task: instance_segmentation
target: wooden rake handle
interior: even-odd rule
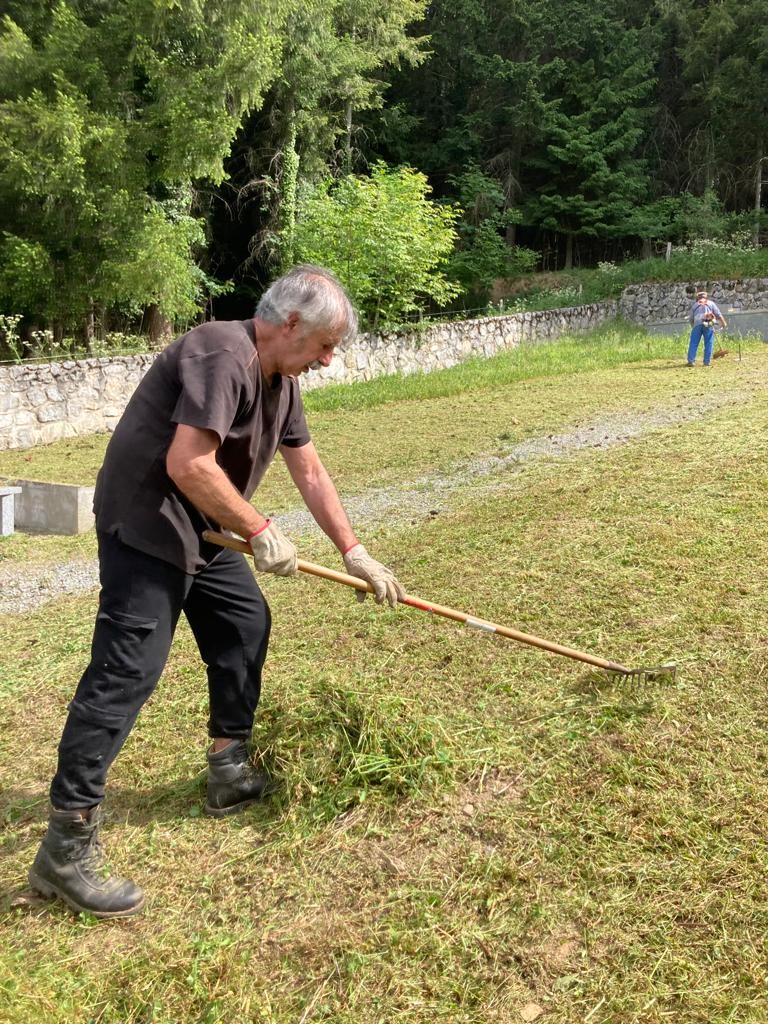
[[[618,674],[629,674],[630,670],[624,666],[602,658],[561,645],[557,643],[473,616],[459,610],[425,601],[412,595],[405,595],[399,602],[414,608],[460,622],[471,628],[499,635]],[[373,586],[360,578],[313,563],[299,559],[296,565],[299,571],[335,582],[358,590],[373,593]],[[203,540],[213,544],[248,554],[252,553],[250,545],[244,541],[216,532],[207,530],[202,533]]]

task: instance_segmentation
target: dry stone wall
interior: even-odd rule
[[[155,357],[153,353],[129,357],[99,358],[45,364],[0,366],[0,449],[23,448],[78,435],[112,430],[133,391]],[[363,335],[335,355],[330,367],[308,373],[301,381],[305,390],[330,383],[364,381],[383,374],[424,372],[456,364],[472,356],[489,356],[524,342],[549,342],[564,332],[586,330],[616,316],[617,308],[615,301],[586,306],[442,324],[407,334]]]
[[[619,313],[629,321],[640,324],[658,323],[663,321],[687,319],[697,291],[705,289],[723,311],[742,311],[768,308],[768,277],[725,281],[700,281],[688,283],[647,283],[629,286],[624,291],[619,302]]]
[[[553,340],[566,332],[587,330],[617,316],[617,302],[606,302],[576,307],[438,324],[411,334],[361,335],[354,344],[335,355],[329,367],[310,372],[302,378],[302,388],[307,389],[333,383],[364,381],[383,375],[399,373],[405,375],[450,367],[473,357],[488,357],[523,343],[539,343]]]
[[[131,394],[155,357],[151,354],[25,365],[0,365],[0,449],[24,448],[68,437],[110,430],[116,424]]]
[[[567,332],[588,330],[618,315],[641,324],[686,318],[697,289],[706,288],[724,311],[768,308],[768,278],[746,280],[676,284],[644,284],[627,287],[619,300],[570,308],[490,317],[477,320],[438,324],[409,334],[364,335],[335,355],[330,367],[311,372],[301,380],[305,390],[333,383],[364,381],[383,374],[425,372],[450,367],[473,356],[487,357],[523,343],[545,343]],[[112,430],[134,389],[155,358],[154,354],[137,355],[29,365],[0,365],[0,449],[23,448],[73,436]]]

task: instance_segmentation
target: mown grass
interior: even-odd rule
[[[524,345],[487,360],[474,359],[447,370],[426,374],[386,376],[356,385],[336,385],[310,391],[304,396],[313,437],[341,490],[358,492],[369,486],[385,486],[400,479],[403,472],[418,473],[472,456],[477,450],[476,423],[479,416],[501,427],[488,433],[487,444],[502,444],[558,429],[594,411],[628,406],[641,407],[659,391],[670,395],[680,383],[672,376],[660,382],[656,372],[640,381],[628,376],[618,383],[608,371],[615,366],[668,360],[670,369],[683,366],[687,339],[656,335],[619,323],[545,345]],[[93,485],[108,442],[108,435],[87,435],[29,449],[0,451],[0,478],[18,478]],[[260,488],[259,499],[269,511],[280,511],[296,503],[296,493],[278,460]],[[578,373],[586,394],[563,395],[556,404],[549,400],[549,392],[557,378]],[[739,351],[760,351],[761,342],[741,342]],[[446,422],[444,399],[452,399],[452,414]],[[0,542],[0,559],[10,550]],[[356,430],[361,436],[350,444]]]
[[[425,473],[448,472],[456,463],[475,457],[479,451],[503,454],[518,442],[555,432],[617,410],[644,410],[699,389],[706,392],[715,388],[739,366],[737,351],[717,377],[688,376],[683,363],[687,342],[684,338],[652,336],[624,325],[615,325],[549,345],[524,346],[488,360],[475,360],[436,374],[381,378],[365,384],[334,387],[307,392],[306,398],[312,435],[342,495],[419,480]],[[93,434],[27,450],[0,452],[0,478],[36,479],[93,485],[109,436]],[[92,557],[96,547],[92,535],[70,538],[17,535],[0,539],[0,564],[24,560],[37,563],[53,557],[78,559]],[[265,514],[278,514],[296,506],[298,496],[280,460],[275,460],[259,490],[256,501]],[[763,351],[761,342],[741,342],[742,355]],[[634,366],[634,371],[618,375],[612,369],[618,365]],[[578,383],[563,385],[562,377],[575,377]]]
[[[259,755],[282,784],[277,797],[234,821],[201,819],[206,687],[190,635],[182,628],[166,674],[112,773],[106,839],[112,862],[149,890],[149,911],[138,921],[97,926],[30,898],[23,877],[44,826],[45,793],[67,700],[89,649],[93,598],[60,601],[28,616],[0,618],[3,712],[0,774],[6,941],[0,955],[0,1019],[18,1022],[224,1022],[514,1022],[533,1018],[557,1023],[763,1022],[767,976],[764,823],[767,812],[764,588],[768,354],[756,348],[709,371],[678,372],[664,360],[539,382],[551,417],[594,416],[595,396],[636,395],[638,403],[683,403],[713,389],[740,393],[743,398],[696,422],[655,432],[625,445],[512,468],[488,486],[459,488],[441,515],[369,529],[369,548],[394,565],[411,592],[633,665],[677,659],[678,678],[630,685],[573,663],[406,609],[393,612],[357,605],[346,590],[313,579],[263,580],[275,618],[275,634],[254,741]],[[428,431],[454,428],[454,398],[433,406]],[[486,451],[500,424],[475,417],[475,454]],[[309,537],[302,544],[307,557],[327,560],[327,546]],[[360,439],[360,411],[351,418],[350,445]],[[507,386],[524,405],[530,382]]]
[[[392,375],[353,385],[333,385],[305,392],[304,403],[311,418],[312,432],[325,447],[326,433],[333,434],[334,412],[366,411],[383,405],[388,406],[498,391],[501,387],[525,381],[607,368],[621,364],[652,359],[681,357],[687,342],[670,336],[652,336],[643,330],[618,322],[583,334],[564,338],[556,344],[523,345],[489,359],[473,359],[449,369],[428,374]],[[109,439],[108,435],[88,435],[27,449],[0,451],[0,477],[93,485]],[[382,419],[373,422],[373,432],[378,433],[383,429]],[[349,430],[347,418],[342,421],[342,430]],[[411,417],[414,411],[408,407],[402,413]],[[389,408],[383,423],[394,415]]]

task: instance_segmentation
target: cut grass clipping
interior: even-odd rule
[[[486,406],[505,419],[475,416],[473,457],[497,453],[518,406],[550,423],[588,423],[624,406],[628,420],[652,406],[700,408],[699,418],[660,427],[614,447],[583,448],[561,457],[500,464],[490,476],[458,478],[437,514],[366,524],[365,542],[417,594],[626,662],[679,660],[676,680],[631,686],[576,664],[415,612],[358,606],[347,589],[317,580],[262,578],[276,625],[254,737],[256,753],[279,783],[277,795],[238,818],[216,822],[202,817],[207,686],[191,635],[182,626],[164,677],[112,771],[104,836],[112,865],[148,890],[148,910],[140,920],[103,925],[30,897],[24,876],[44,829],[47,789],[67,702],[88,654],[95,596],[55,601],[28,615],[0,618],[2,871],[5,939],[0,956],[0,1020],[24,1024],[265,1021],[282,1024],[554,1021],[560,1024],[764,1023],[768,973],[765,822],[768,811],[764,568],[768,560],[768,533],[764,528],[768,450],[768,351],[756,347],[704,374],[663,359],[485,388]],[[427,419],[411,401],[416,463],[405,462],[404,479],[421,476],[429,447],[458,432],[457,450],[468,452],[472,440],[456,422],[456,398],[430,399]],[[354,412],[347,445],[360,449],[361,428],[382,422],[372,409]],[[329,555],[325,542],[307,534],[301,554],[321,562]],[[343,412],[333,424],[343,462]]]

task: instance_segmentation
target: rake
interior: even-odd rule
[[[586,663],[615,675],[637,679],[651,679],[662,675],[673,676],[677,667],[673,662],[652,667],[629,668],[621,664],[483,619],[472,616],[462,611],[423,600],[412,595],[406,595],[398,602],[414,608],[463,623],[468,627],[509,638],[530,646]],[[373,593],[372,585],[357,577],[316,564],[299,559],[296,565],[299,571],[362,591]],[[202,535],[205,541],[219,546],[248,554],[252,553],[248,543],[221,533],[205,530]]]

